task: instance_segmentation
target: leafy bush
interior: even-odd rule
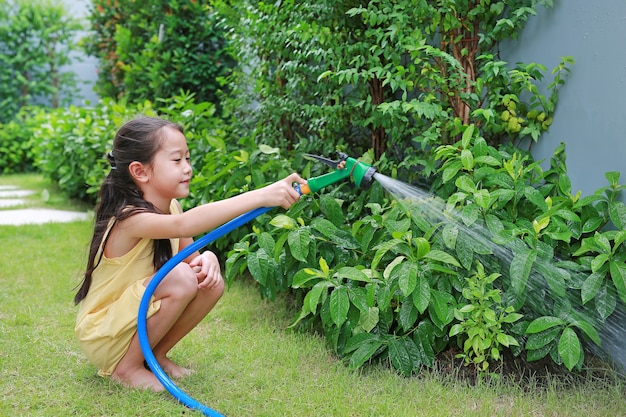
[[[0,124],[0,168],[4,174],[30,172],[34,170],[34,156],[32,148],[32,141],[33,131],[37,128],[39,115],[43,112],[40,108],[26,106],[21,108],[12,120],[4,124]]]
[[[31,104],[44,103],[55,108],[70,102],[77,93],[75,74],[61,69],[71,63],[71,53],[77,49],[75,38],[81,27],[80,21],[69,16],[63,5],[54,4],[51,0],[17,0],[0,2],[0,123],[9,123],[21,107]]]
[[[535,0],[478,2],[454,1],[443,2],[379,0],[361,6],[351,2],[317,0],[304,2],[279,2],[274,4],[243,2],[219,6],[231,29],[231,45],[240,65],[231,79],[234,93],[231,110],[237,117],[240,135],[255,137],[262,143],[295,151],[326,154],[337,149],[360,155],[371,148],[375,158],[387,172],[396,171],[398,176],[410,182],[427,182],[438,168],[431,152],[437,145],[456,142],[459,128],[473,123],[479,126],[488,143],[494,145],[529,140],[532,144],[550,126],[559,91],[574,59],[565,56],[553,72],[545,94],[537,87],[547,70],[540,63],[518,64],[512,68],[498,57],[498,42],[515,37],[538,6],[552,6],[552,0]]]
[[[215,109],[211,103],[196,103],[192,94],[182,94],[173,98],[153,103],[149,101],[133,106],[121,101],[117,102],[106,98],[97,107],[72,107],[57,110],[41,116],[39,121],[40,126],[34,133],[33,151],[35,155],[35,165],[44,175],[57,182],[60,188],[70,196],[94,203],[102,181],[110,168],[104,156],[111,148],[116,131],[125,122],[139,114],[151,116],[162,116],[180,124],[186,129],[186,134],[194,163],[201,161],[211,148],[211,144],[224,140],[219,138],[221,122],[213,116]]]
[[[459,347],[461,356],[481,373],[488,373],[490,364],[500,359],[505,348],[531,362],[546,356],[570,369],[581,369],[584,362],[582,342],[600,343],[598,332],[619,301],[626,301],[625,272],[626,208],[614,195],[626,187],[619,185],[617,173],[608,173],[609,186],[588,197],[573,196],[565,169],[564,148],[557,149],[550,169],[545,172],[528,155],[492,148],[473,125],[465,129],[459,142],[437,148],[436,154],[441,163],[441,193],[446,199],[423,194],[387,197],[376,184],[370,192],[348,195],[341,188],[324,192],[319,198],[301,202],[285,215],[275,216],[268,227],[258,227],[232,250],[226,264],[228,281],[247,268],[270,300],[280,292],[292,292],[300,300],[301,312],[294,325],[320,329],[331,347],[357,368],[371,359],[388,360],[405,376],[433,364],[436,353]],[[601,231],[609,220],[620,230]]]
[[[219,19],[207,1],[184,0],[175,2],[165,2],[153,0],[141,2],[125,0],[119,1],[95,0],[92,6],[90,17],[93,35],[85,40],[87,52],[99,59],[99,77],[95,88],[101,96],[119,99],[124,97],[128,103],[139,103],[145,100],[153,101],[159,98],[170,98],[182,90],[195,92],[197,102],[207,101],[218,104],[216,93],[220,87],[219,78],[227,74],[234,63],[224,51],[223,33],[217,24]]]

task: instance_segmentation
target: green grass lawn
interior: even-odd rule
[[[354,373],[325,347],[323,340],[315,336],[286,330],[294,315],[282,300],[272,303],[262,300],[251,282],[240,280],[231,287],[213,312],[173,352],[174,359],[195,369],[196,373],[178,384],[192,397],[227,416],[352,416],[482,416],[626,416],[626,389],[618,380],[594,379],[573,383],[557,380],[525,386],[507,381],[471,386],[431,371],[412,378],[404,378],[382,366],[373,366]],[[95,368],[86,361],[73,336],[73,326],[77,309],[72,303],[75,286],[79,283],[91,230],[90,222],[0,227],[0,416],[176,416],[201,415],[177,403],[169,393],[154,393],[123,388],[107,379],[97,377]]]

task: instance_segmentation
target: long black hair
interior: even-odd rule
[[[87,265],[82,283],[74,299],[75,304],[79,303],[87,296],[92,280],[92,274],[102,258],[106,242],[102,243],[109,222],[113,217],[117,222],[140,212],[159,212],[151,203],[145,200],[141,191],[134,181],[129,172],[129,165],[135,161],[145,164],[150,163],[159,149],[163,140],[163,128],[168,127],[173,128],[183,133],[183,128],[179,125],[160,118],[142,116],[129,121],[119,129],[114,139],[112,151],[108,153],[106,157],[112,167],[100,188],[98,205],[96,206],[94,231],[90,245]],[[157,271],[172,255],[172,249],[169,239],[156,239],[154,244],[153,265]],[[102,244],[103,250],[96,261],[96,256]]]

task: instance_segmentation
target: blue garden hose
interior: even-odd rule
[[[149,367],[161,383],[175,398],[188,407],[201,411],[204,415],[214,417],[224,417],[223,415],[202,404],[189,396],[173,383],[160,366],[153,353],[147,336],[147,316],[151,298],[157,287],[164,278],[174,267],[196,251],[211,243],[218,238],[241,226],[260,215],[272,209],[272,207],[262,207],[250,211],[220,226],[186,247],[166,262],[155,274],[146,289],[141,300],[139,307],[137,329],[140,346],[144,357]]]

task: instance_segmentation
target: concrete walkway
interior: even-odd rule
[[[30,190],[22,190],[14,186],[6,185],[0,185],[0,225],[13,225],[36,224],[51,222],[67,222],[90,219],[89,213],[62,210],[58,210],[42,208],[27,208],[28,202],[24,198],[35,193]]]

